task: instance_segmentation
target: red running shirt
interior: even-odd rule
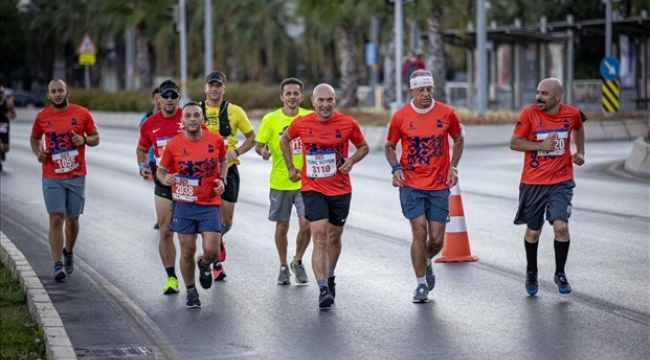
[[[138,143],[139,146],[148,149],[153,145],[154,149],[154,156],[158,165],[160,164],[160,159],[163,153],[164,148],[168,141],[179,133],[183,132],[183,128],[181,123],[182,113],[182,109],[179,108],[175,114],[169,118],[164,118],[161,111],[159,111],[144,121],[144,122],[140,128],[140,137]]]
[[[181,133],[167,142],[160,162],[160,166],[167,169],[169,173],[177,175],[177,180],[172,186],[172,195],[173,201],[203,205],[220,205],[221,201],[220,195],[214,190],[216,186],[215,182],[219,177],[219,162],[225,159],[227,151],[223,139],[219,134],[213,133],[204,129],[202,138],[197,141],[190,141]]]
[[[535,151],[525,152],[523,168],[521,178],[521,183],[532,185],[547,185],[559,183],[573,179],[573,171],[570,142],[572,130],[580,130],[584,124],[579,109],[561,103],[558,114],[552,115],[540,110],[537,105],[531,105],[523,110],[514,129],[514,134],[520,136],[529,141],[540,142],[550,134],[557,133],[558,137],[555,150],[549,152]]]
[[[328,196],[348,194],[352,191],[349,174],[344,174],[338,170],[348,156],[350,142],[357,146],[365,140],[356,119],[335,111],[328,121],[319,121],[315,113],[296,117],[287,130],[290,137],[294,139],[300,137],[302,145],[303,166],[301,170],[302,191],[312,190]]]
[[[410,102],[394,113],[390,123],[387,140],[395,144],[401,141],[401,157],[399,161],[405,176],[404,186],[412,187],[417,189],[430,191],[448,188],[446,182],[450,164],[449,136],[455,139],[461,135],[461,128],[459,120],[453,108],[441,102],[435,102],[433,108],[426,114],[418,113]]]
[[[45,136],[43,145],[51,153],[42,164],[42,174],[44,178],[63,179],[79,176],[85,176],[87,172],[85,157],[85,145],[77,146],[72,143],[72,131],[83,136],[98,130],[90,113],[86,108],[70,103],[68,109],[59,112],[55,110],[53,106],[48,106],[37,114],[31,131],[32,137],[39,138]]]

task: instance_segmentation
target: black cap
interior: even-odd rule
[[[172,91],[178,94],[180,94],[179,86],[173,81],[171,80],[165,80],[160,84],[159,89],[160,93],[163,94],[169,91]]]
[[[222,84],[225,84],[226,81],[225,76],[223,73],[216,71],[217,72],[212,72],[206,76],[206,83],[210,83],[211,82],[216,81]]]

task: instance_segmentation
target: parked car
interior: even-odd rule
[[[44,99],[35,93],[17,90],[15,90],[8,96],[13,97],[14,106],[19,107],[44,107]]]

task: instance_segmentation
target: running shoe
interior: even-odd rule
[[[211,272],[210,265],[205,263],[203,260],[203,256],[199,256],[197,262],[199,270],[199,281],[201,285],[204,289],[209,289],[212,285],[213,280]]]
[[[223,268],[223,266],[220,261],[216,261],[213,265],[213,273],[214,281],[223,281],[226,277],[227,276]]]
[[[64,280],[67,276],[65,268],[63,263],[59,261],[54,264],[54,278],[56,282],[60,282]]]
[[[295,275],[296,281],[298,284],[305,284],[309,282],[308,277],[305,268],[303,264],[300,264],[295,261],[291,261],[290,266],[291,270],[293,271]]]
[[[176,294],[179,292],[178,287],[178,279],[175,277],[169,276],[166,284],[164,288],[164,294]]]
[[[290,285],[290,275],[289,271],[286,266],[282,265],[280,268],[278,277],[277,282],[278,285]]]
[[[222,262],[226,260],[226,250],[224,241],[222,239],[221,245],[220,247],[221,251],[219,259],[219,262]]]
[[[527,271],[525,286],[527,292],[530,296],[534,296],[538,291],[538,275],[537,271]]]
[[[571,293],[572,289],[564,273],[557,273],[554,278],[554,281],[557,286],[560,293],[565,294]]]
[[[69,276],[73,273],[74,269],[74,265],[73,254],[71,253],[67,253],[64,248],[63,254],[64,260],[64,265],[67,275]]]
[[[334,298],[329,289],[328,286],[321,286],[319,292],[320,292],[319,297],[319,305],[320,309],[329,309],[334,303]]]
[[[189,308],[200,308],[201,306],[201,302],[199,298],[198,290],[194,287],[192,288],[187,290],[187,296],[186,307]]]
[[[329,290],[333,298],[335,298],[336,290],[335,276],[333,276],[328,278],[328,284]]]
[[[432,263],[431,263],[427,265],[426,270],[426,279],[428,287],[428,291],[432,291],[434,289],[436,281],[436,278],[432,268]]]
[[[426,284],[419,284],[416,289],[414,293],[414,296],[412,302],[415,303],[426,303],[429,301],[428,296],[428,285]]]

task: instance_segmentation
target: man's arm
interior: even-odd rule
[[[7,107],[7,111],[5,114],[6,117],[11,120],[16,118],[16,113],[15,109],[13,96],[7,99],[6,100]]]
[[[30,136],[30,146],[32,151],[37,158],[40,163],[42,163],[46,160],[48,155],[49,155],[49,151],[45,149],[43,149],[42,144],[42,139],[43,138],[39,137]]]
[[[555,145],[558,138],[558,133],[553,133],[540,142],[529,141],[520,135],[514,134],[513,135],[510,142],[510,149],[512,150],[525,152],[530,151],[551,151],[555,149]]]
[[[146,180],[151,176],[152,172],[150,165],[149,166],[148,153],[149,149],[138,145],[136,149],[136,155],[137,163],[139,167],[139,175]]]
[[[447,178],[447,186],[450,188],[456,185],[458,181],[457,167],[461,158],[464,148],[464,136],[460,134],[459,138],[453,139],[452,154],[450,162],[450,167],[448,171]]]
[[[280,143],[283,157],[288,170],[290,180],[295,182],[300,179],[299,169],[296,168],[293,163],[293,150],[292,152],[291,142],[293,139],[288,133],[288,131],[285,131],[280,139]]]
[[[354,154],[346,159],[339,169],[343,173],[348,173],[352,170],[353,166],[364,158],[369,152],[369,147],[366,141],[364,139],[361,143],[355,144],[356,150]]]
[[[572,156],[572,162],[577,165],[580,166],[584,164],[585,144],[585,136],[584,125],[579,129],[573,131],[573,137],[576,147],[576,152]]]
[[[257,154],[261,156],[264,160],[268,160],[271,156],[268,144],[264,144],[259,142],[255,142],[255,150]]]

